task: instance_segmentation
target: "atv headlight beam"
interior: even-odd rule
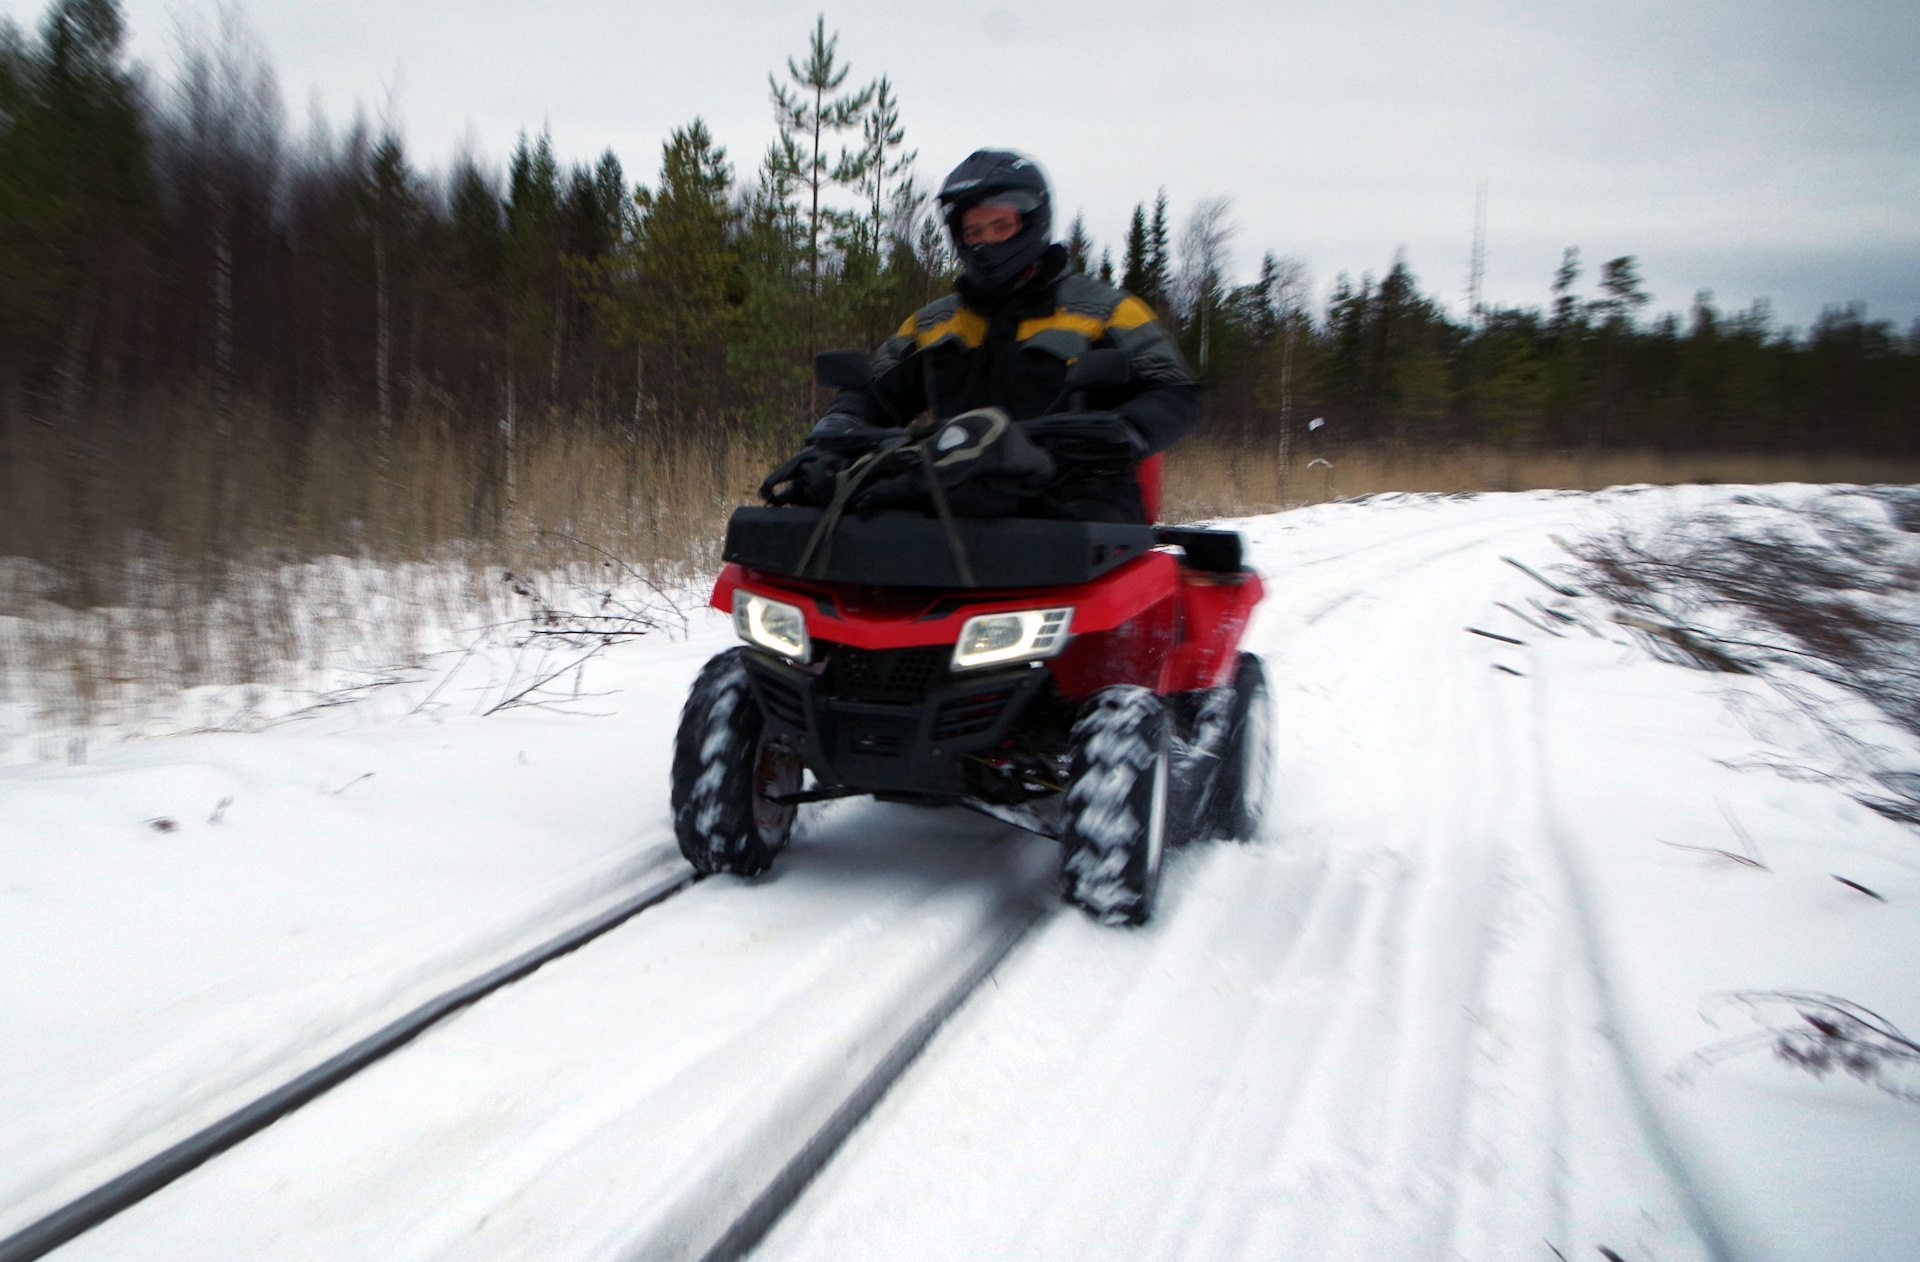
[[[953,670],[960,671],[1013,662],[1044,659],[1058,654],[1067,644],[1073,611],[1073,606],[976,615],[965,622],[955,647],[951,664]]]
[[[803,610],[797,606],[775,600],[737,587],[733,594],[733,616],[736,633],[743,640],[801,664],[809,660],[810,644]]]

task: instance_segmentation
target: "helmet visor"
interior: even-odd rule
[[[975,205],[987,207],[1005,207],[1024,215],[1037,209],[1040,204],[1039,199],[1032,193],[1022,190],[1008,190],[983,196]]]
[[[1024,215],[1040,207],[1040,199],[1034,193],[1024,190],[1002,190],[977,193],[970,189],[943,193],[940,198],[949,213],[978,206],[1004,206]]]

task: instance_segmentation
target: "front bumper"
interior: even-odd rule
[[[816,641],[819,665],[803,669],[756,650],[748,650],[747,659],[754,691],[771,733],[791,741],[818,782],[869,791],[958,796],[966,791],[966,757],[1001,745],[1027,707],[1046,685],[1050,674],[1042,663],[1025,663],[1001,669],[953,674],[945,667],[952,646],[867,650]]]

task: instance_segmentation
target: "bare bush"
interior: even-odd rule
[[[1920,679],[1911,664],[1920,658],[1920,541],[1905,525],[1916,501],[1913,488],[1847,488],[1798,499],[1752,495],[1646,526],[1624,527],[1571,546],[1584,586],[1624,610],[1616,619],[1647,634],[1649,647],[1664,659],[1703,668],[1765,674],[1808,715],[1820,721],[1823,705],[1795,680],[1816,679],[1863,699],[1909,736],[1920,737]],[[1920,776],[1882,766],[1867,773],[1884,791],[1854,792],[1857,801],[1889,817],[1920,824]],[[1849,737],[1837,743],[1860,748],[1860,741]]]
[[[1717,1014],[1733,1008],[1746,1015],[1760,1028],[1696,1052],[1676,1070],[1682,1080],[1733,1058],[1765,1048],[1784,1063],[1822,1078],[1836,1069],[1910,1103],[1920,1104],[1920,1045],[1879,1014],[1847,999],[1827,994],[1778,991],[1740,991],[1714,997],[1702,1012],[1709,1022],[1718,1025]]]

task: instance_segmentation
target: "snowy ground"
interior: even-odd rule
[[[706,881],[440,1026],[385,1062],[56,1254],[63,1258],[591,1258],[675,1254],[774,1174],[768,1155],[819,1124],[874,1052],[997,943],[1034,925],[756,1251],[755,1258],[1399,1258],[1848,1259],[1920,1256],[1920,1221],[1904,1206],[1920,1166],[1920,1106],[1837,1072],[1818,1079],[1757,1050],[1707,1065],[1692,1057],[1756,1027],[1716,996],[1750,990],[1832,993],[1920,1034],[1920,837],[1818,778],[1781,776],[1763,764],[1833,772],[1846,753],[1765,681],[1660,663],[1590,599],[1561,599],[1501,557],[1545,571],[1567,558],[1555,542],[1731,494],[1695,488],[1342,503],[1242,522],[1270,594],[1248,636],[1275,685],[1276,793],[1263,841],[1177,852],[1153,926],[1104,930],[1050,904],[1051,845],[965,814],[850,802],[819,807],[771,877]],[[698,664],[729,638],[720,618],[696,618],[686,639],[620,645],[588,669],[580,712],[410,719],[401,691],[260,734],[190,736],[118,747],[83,767],[0,768],[0,1238],[463,978],[680,869],[667,828],[665,762],[678,704]]]

